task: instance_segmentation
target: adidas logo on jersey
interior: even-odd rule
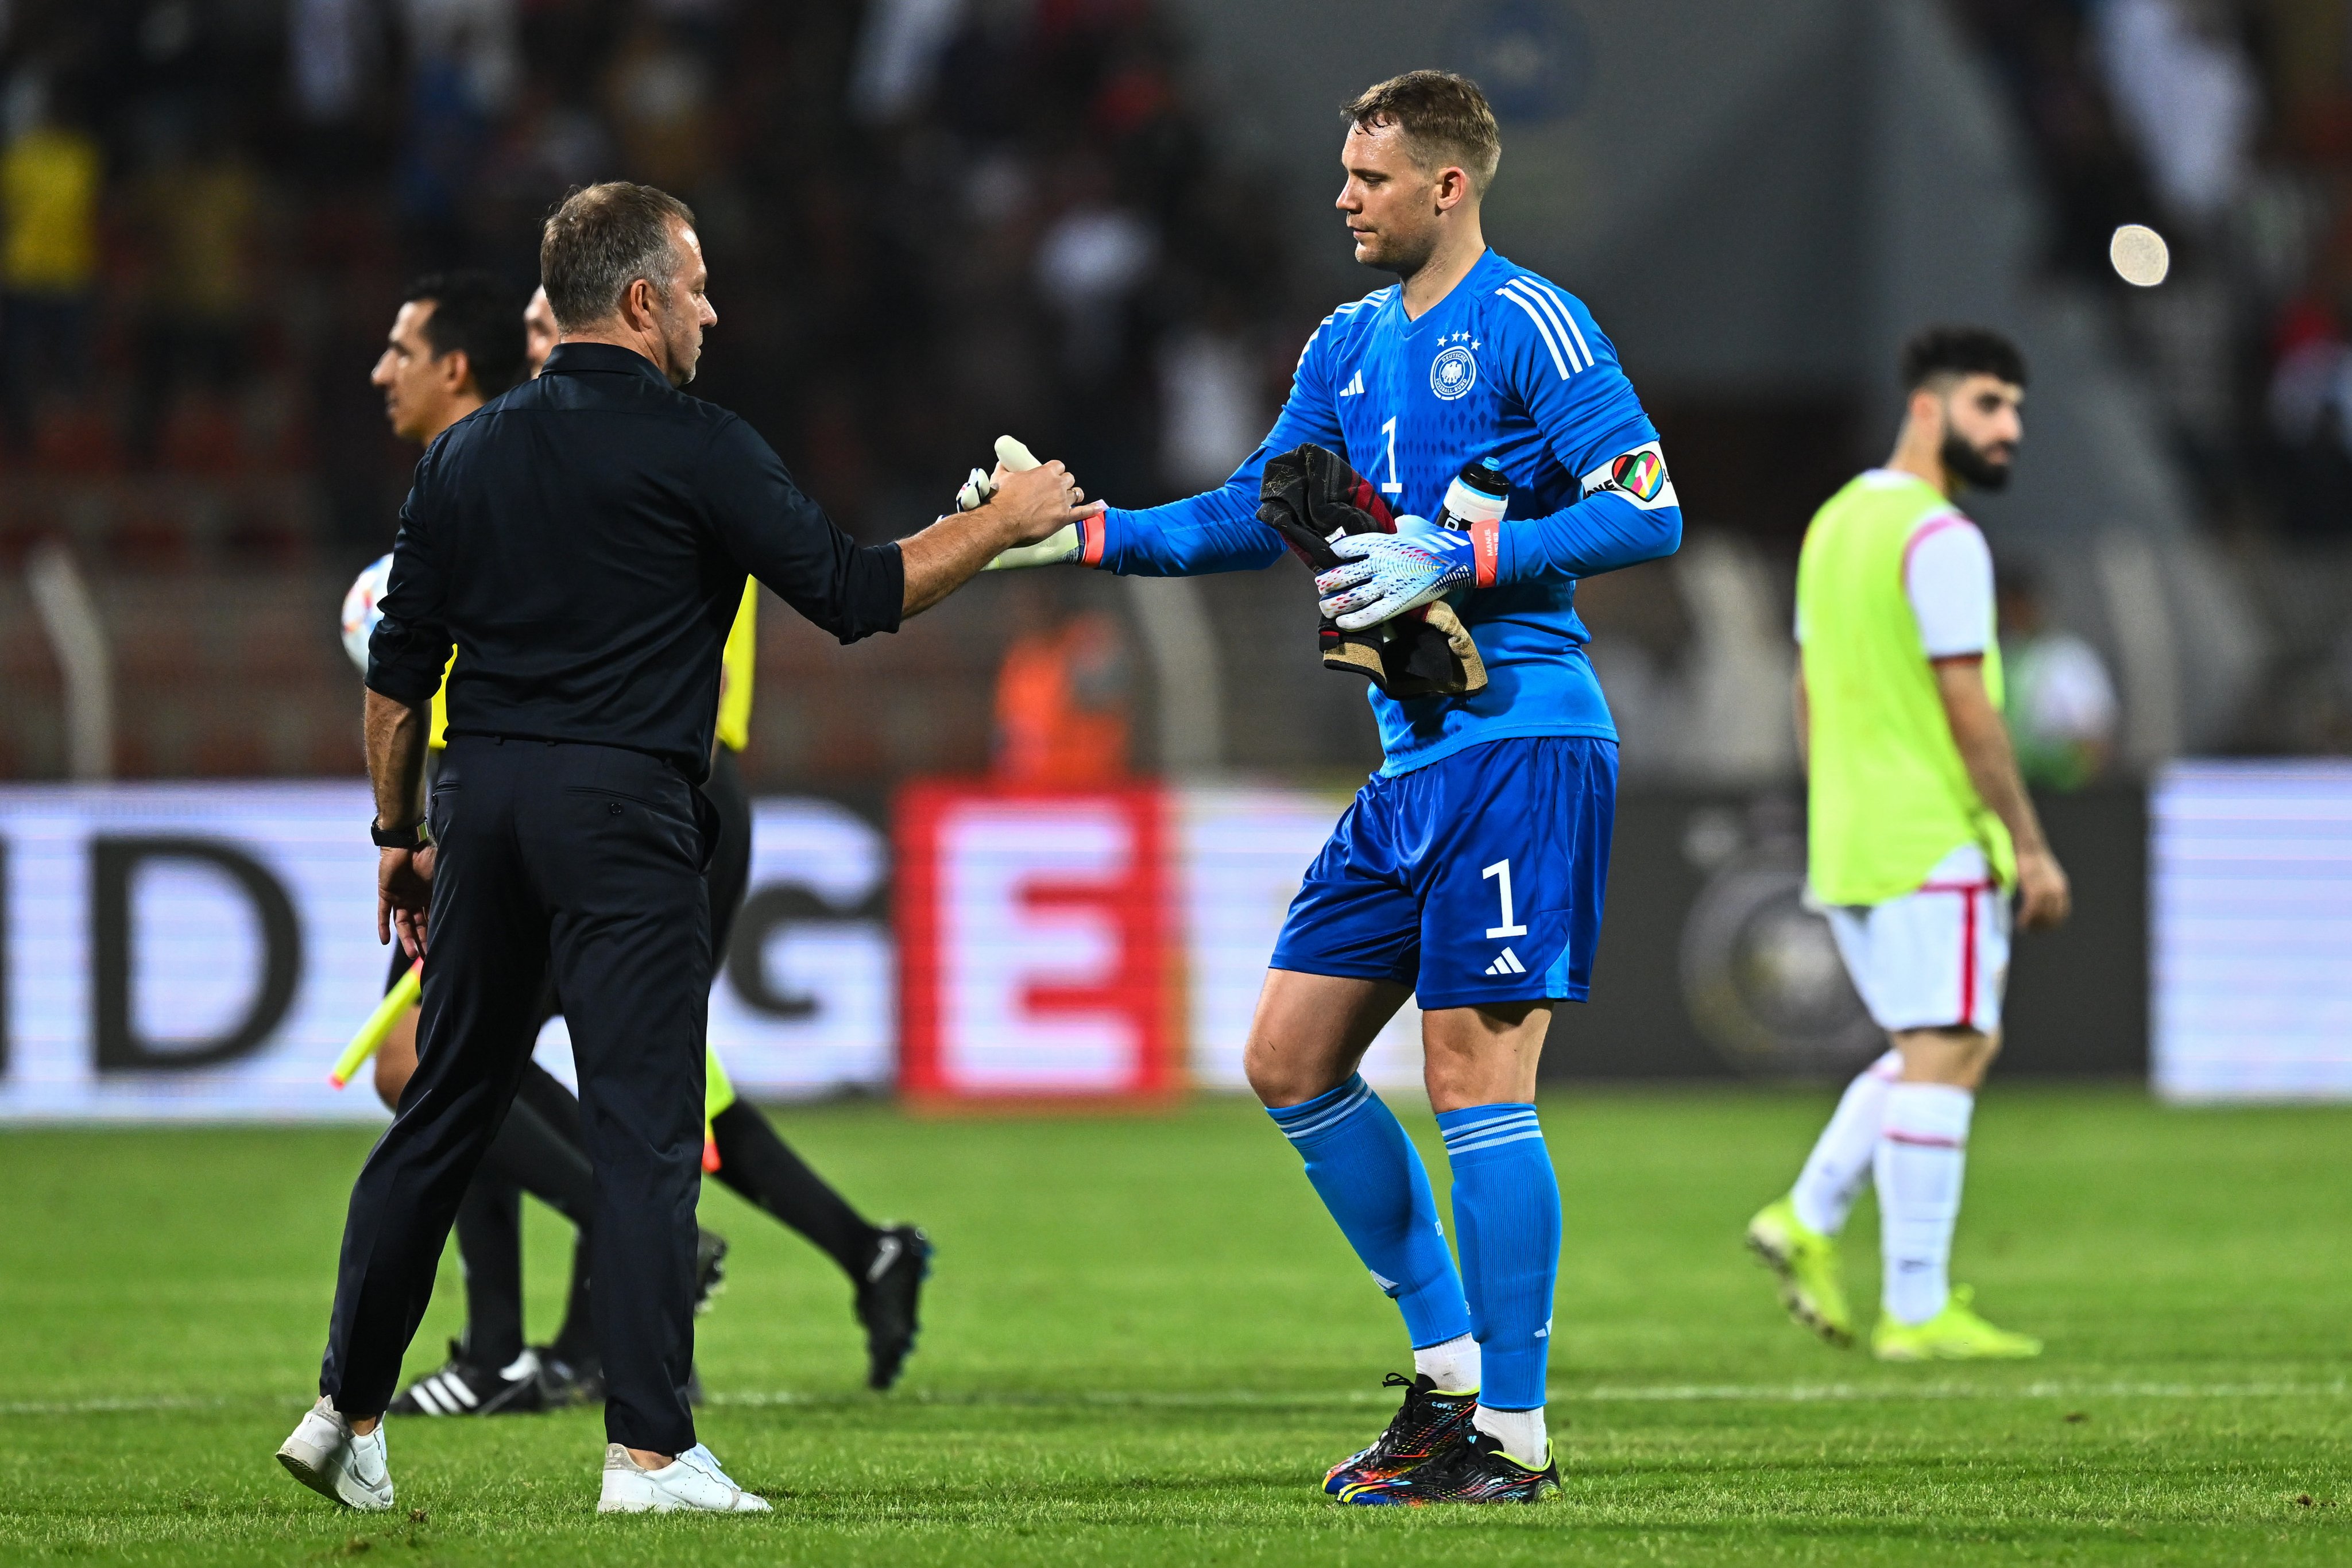
[[[1502,952],[1483,972],[1489,977],[1525,975],[1527,970],[1511,948],[1507,946]]]
[[[1360,369],[1357,369],[1348,384],[1342,388],[1337,395],[1340,397],[1363,394],[1365,390],[1362,382]]]

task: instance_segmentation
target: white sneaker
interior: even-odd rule
[[[321,1396],[277,1452],[279,1462],[301,1483],[345,1506],[362,1511],[387,1511],[394,1507],[394,1488],[388,1472],[386,1443],[382,1425],[365,1437],[357,1436],[328,1398]]]
[[[698,1443],[667,1467],[649,1470],[639,1464],[621,1444],[608,1444],[598,1510],[599,1513],[689,1511],[729,1512],[770,1512],[766,1500],[743,1490],[727,1476],[709,1449]]]

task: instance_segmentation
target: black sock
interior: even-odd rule
[[[593,1215],[593,1172],[587,1155],[575,1139],[570,1139],[530,1101],[519,1094],[485,1158],[482,1167],[538,1197],[584,1229]]]
[[[574,1223],[577,1233],[565,1317],[553,1345],[556,1355],[575,1366],[594,1359],[593,1328],[588,1304],[590,1223],[593,1206],[593,1170],[582,1145],[576,1097],[535,1062],[527,1068],[523,1083],[485,1160],[482,1169],[547,1203]],[[516,1333],[520,1350],[520,1265],[518,1246]]]
[[[563,1140],[585,1154],[584,1131],[580,1103],[572,1090],[534,1061],[527,1062],[518,1086],[516,1103],[529,1106],[543,1117]]]
[[[712,1120],[712,1132],[719,1159],[719,1178],[732,1190],[764,1209],[824,1250],[853,1281],[861,1281],[881,1235],[787,1146],[759,1111],[739,1099]]]
[[[598,1362],[590,1302],[590,1249],[586,1231],[576,1237],[564,1320],[550,1349],[553,1355],[576,1369]]]
[[[487,1172],[478,1173],[460,1203],[454,1227],[463,1264],[467,1320],[463,1341],[465,1360],[477,1366],[499,1369],[512,1363],[524,1350],[521,1281],[520,1190],[514,1184]]]

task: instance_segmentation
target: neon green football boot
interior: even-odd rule
[[[1791,1198],[1784,1196],[1765,1207],[1748,1222],[1747,1244],[1779,1278],[1780,1300],[1792,1319],[1832,1344],[1843,1348],[1853,1343],[1853,1316],[1841,1282],[1836,1240],[1804,1225],[1796,1214]]]
[[[2041,1355],[2043,1346],[2039,1339],[1997,1328],[1972,1311],[1972,1290],[1966,1286],[1954,1286],[1943,1309],[1935,1317],[1916,1325],[1905,1325],[1889,1316],[1882,1316],[1872,1332],[1872,1352],[1878,1360],[1895,1362],[1985,1359],[2027,1359]]]

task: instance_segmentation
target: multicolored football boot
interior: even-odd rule
[[[1386,1481],[1353,1484],[1339,1494],[1341,1501],[1349,1504],[1419,1506],[1455,1503],[1535,1503],[1559,1493],[1560,1479],[1556,1459],[1548,1452],[1543,1469],[1531,1468],[1505,1454],[1496,1438],[1474,1429],[1468,1436],[1414,1469]]]
[[[1332,1468],[1325,1477],[1324,1490],[1332,1496],[1343,1496],[1349,1487],[1394,1479],[1428,1462],[1436,1454],[1461,1442],[1471,1431],[1471,1419],[1478,1400],[1476,1391],[1459,1393],[1440,1392],[1428,1375],[1391,1373],[1383,1380],[1383,1386],[1407,1389],[1401,1409],[1373,1444]]]

